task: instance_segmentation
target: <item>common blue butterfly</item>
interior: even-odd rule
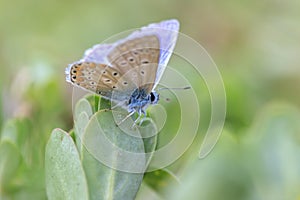
[[[100,95],[104,98],[113,101],[118,105],[128,110],[129,116],[136,112],[141,116],[149,105],[158,103],[159,95],[154,90],[160,80],[168,62],[171,56],[176,43],[179,29],[179,22],[174,19],[151,24],[135,31],[127,37],[111,44],[99,44],[86,51],[84,57],[79,61],[69,65],[65,70],[66,76],[66,80],[76,86]]]

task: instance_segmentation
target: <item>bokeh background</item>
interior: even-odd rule
[[[8,138],[16,143],[13,147],[0,149],[0,199],[46,199],[44,173],[44,149],[52,129],[59,127],[68,131],[73,127],[71,95],[72,87],[65,82],[64,70],[67,65],[81,58],[84,50],[122,31],[143,26],[150,23],[172,18],[178,19],[181,24],[181,32],[193,38],[207,50],[217,65],[223,78],[227,95],[227,115],[223,133],[218,143],[209,156],[201,160],[197,157],[199,148],[210,117],[209,110],[209,95],[198,87],[200,105],[203,109],[198,137],[183,157],[167,168],[181,180],[180,189],[170,186],[166,195],[172,199],[300,199],[300,115],[299,111],[300,101],[300,1],[295,0],[279,1],[263,0],[243,1],[231,0],[227,1],[167,0],[141,1],[137,0],[117,1],[70,1],[0,0],[0,124],[2,141]],[[138,194],[137,199],[163,199],[144,184]],[[17,169],[11,174],[1,174],[5,166]],[[15,157],[7,157],[12,152],[21,152]],[[198,81],[190,77],[193,85],[197,85]],[[167,109],[176,110],[171,103]]]

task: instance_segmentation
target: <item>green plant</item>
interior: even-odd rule
[[[126,134],[114,121],[109,102],[96,96],[87,96],[79,101],[76,106],[74,112],[74,129],[68,133],[57,128],[53,131],[46,147],[45,166],[47,195],[49,199],[116,199],[129,200],[134,199],[143,181],[159,193],[164,195],[163,188],[166,188],[168,184],[163,187],[158,187],[154,182],[159,183],[170,179],[176,182],[174,176],[166,170],[161,170],[150,172],[144,177],[144,173],[150,161],[157,144],[157,135],[145,139],[141,136],[152,134],[156,129],[153,122],[146,122],[145,125],[134,127],[135,131],[135,137]],[[107,151],[107,143],[110,143],[128,152],[140,153],[138,157],[127,157],[129,162],[124,163],[124,159],[119,151]],[[110,167],[99,160],[104,156],[110,161]],[[101,135],[109,139],[107,142],[103,143],[104,137],[100,138]],[[129,171],[134,168],[142,170],[134,172]],[[141,163],[141,169],[135,167]],[[125,167],[124,171],[120,170],[120,167]]]

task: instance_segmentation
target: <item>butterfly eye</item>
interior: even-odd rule
[[[157,103],[159,99],[159,95],[156,93],[151,92],[150,95],[150,100],[152,104],[156,104]]]
[[[73,77],[72,75],[72,80],[75,80],[76,78],[75,74]]]
[[[110,79],[106,79],[105,81],[106,83],[110,83],[112,81]]]
[[[116,89],[116,86],[112,86],[113,89]]]
[[[72,73],[76,74],[77,71],[76,70],[72,70]]]
[[[144,76],[145,72],[143,70],[140,72],[142,76],[143,74]]]
[[[155,99],[155,97],[153,93],[151,91],[150,95],[150,99],[152,103]]]
[[[122,83],[125,85],[129,84],[125,81]]]

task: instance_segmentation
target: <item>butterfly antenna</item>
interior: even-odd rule
[[[164,90],[184,90],[191,89],[191,87],[189,86],[185,86],[187,87],[183,87],[171,88],[158,88],[157,91]],[[172,100],[170,98],[164,97],[164,96],[160,94],[161,98],[162,96],[166,102],[170,102]]]
[[[163,96],[165,95],[159,94],[161,100],[162,99],[166,101],[166,102],[170,102],[172,100],[170,98]]]
[[[187,87],[183,87],[169,88],[158,88],[157,91],[164,90],[184,90],[191,89],[191,86],[185,86]]]

